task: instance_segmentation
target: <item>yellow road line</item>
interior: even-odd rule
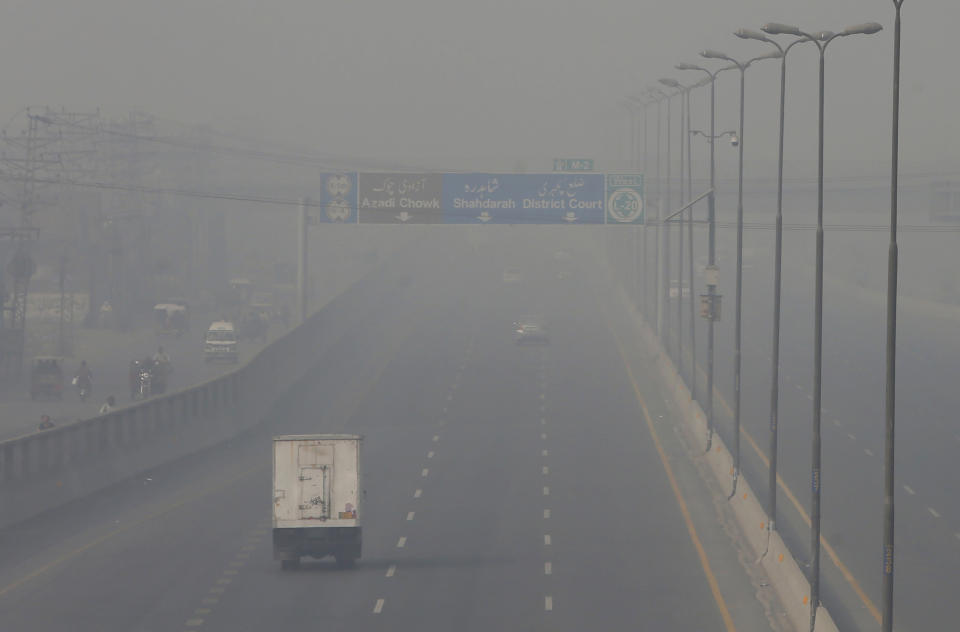
[[[208,487],[196,493],[188,495],[158,511],[149,514],[139,519],[107,532],[43,565],[24,576],[0,588],[0,597],[33,580],[61,565],[100,545],[118,535],[155,520],[199,499],[224,489],[255,473],[269,468],[269,464],[261,464],[255,467],[245,470],[230,479]]]
[[[726,603],[720,591],[718,582],[714,574],[693,522],[687,506],[674,475],[645,402],[621,344],[609,323],[608,328],[614,338],[639,405],[654,443],[663,467],[667,476],[673,493],[684,519],[691,540],[695,548],[712,594],[722,617],[727,632],[736,632],[735,626]]]
[[[852,573],[822,534],[820,540],[825,552],[860,599],[871,615],[877,622],[881,623],[881,613],[862,588]],[[792,491],[778,473],[777,478],[778,485],[784,492],[791,503],[798,512],[805,524],[809,527],[811,523],[809,516]],[[769,459],[749,432],[741,426],[741,433],[768,469],[770,465]],[[714,386],[714,395],[726,412],[728,416],[733,417],[733,411],[718,389]],[[706,381],[706,373],[698,363],[697,368]]]

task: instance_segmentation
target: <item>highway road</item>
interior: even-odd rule
[[[627,315],[613,310],[592,250],[576,249],[576,275],[562,280],[552,276],[551,255],[559,237],[535,249],[521,229],[504,229],[498,243],[447,238],[422,254],[406,288],[385,298],[379,311],[357,315],[354,326],[318,360],[317,367],[279,402],[270,420],[241,437],[0,532],[0,629],[7,631],[100,630],[277,630],[315,628],[338,630],[779,630],[779,605],[737,545],[728,506],[715,500],[722,491],[706,483],[673,422],[673,411],[646,356],[637,348]],[[341,571],[329,560],[305,562],[298,571],[282,572],[270,553],[270,438],[271,434],[345,431],[365,434],[364,555],[356,569]],[[517,347],[511,338],[511,321],[524,313],[543,313],[553,336],[549,346]],[[501,273],[508,265],[522,270],[520,282],[505,283]]]
[[[847,270],[834,266],[826,269],[824,308],[823,399],[823,535],[830,550],[821,553],[825,584],[824,602],[843,629],[864,630],[877,628],[880,586],[884,401],[885,303],[855,290]],[[960,392],[954,385],[960,368],[960,342],[956,335],[958,323],[901,305],[898,333],[897,542],[895,622],[898,630],[954,629],[956,622],[952,612],[953,590],[960,577],[960,461],[960,427],[956,423]],[[795,502],[781,488],[778,505],[780,531],[800,560],[809,554],[809,530],[803,512],[809,511],[813,357],[813,233],[788,230],[786,237],[781,339],[780,473]],[[772,295],[772,231],[747,231],[745,237],[742,404],[744,470],[756,493],[766,499],[769,432]],[[719,430],[729,446],[732,439],[735,231],[727,228],[718,232],[724,317],[717,327],[716,366],[720,398],[715,399]],[[863,235],[827,232],[828,256],[860,245]],[[705,322],[698,321],[697,364],[706,367]],[[706,375],[698,374],[701,393]],[[877,260],[885,264],[885,247]]]

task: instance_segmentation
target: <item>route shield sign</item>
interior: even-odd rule
[[[462,174],[444,174],[443,183],[444,223],[547,224],[602,224],[604,220],[604,183],[602,174],[515,174],[466,173]]]
[[[319,212],[313,213],[313,221],[317,223],[357,223],[357,173],[343,173],[341,174],[325,174],[321,176],[322,186]]]
[[[444,175],[439,173],[414,174],[408,173],[359,173],[358,178],[358,188],[357,205],[360,223],[443,223],[442,198],[443,179]]]
[[[643,174],[606,174],[606,224],[633,224],[638,225],[644,223],[644,217]]]

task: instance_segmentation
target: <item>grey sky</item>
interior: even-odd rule
[[[886,28],[881,34],[835,42],[828,57],[829,155],[838,165],[888,159],[893,8],[889,0],[676,0],[656,2],[605,0],[590,2],[564,0],[348,2],[221,0],[5,0],[0,29],[0,120],[7,121],[24,105],[35,104],[84,109],[99,106],[119,114],[133,107],[186,122],[208,122],[222,129],[308,143],[325,152],[406,159],[433,164],[474,156],[499,157],[512,162],[518,157],[582,156],[611,159],[620,156],[627,126],[619,99],[664,75],[692,81],[698,77],[670,70],[678,60],[697,61],[697,51],[708,46],[742,57],[765,51],[761,43],[739,41],[729,33],[739,27],[780,20],[810,29],[834,28],[865,21],[880,21]],[[960,23],[960,4],[952,0],[905,1],[903,126],[905,168],[938,168],[936,160],[952,161],[959,132],[954,111],[958,88],[946,46],[951,25]],[[803,166],[815,157],[816,57],[813,48],[791,56],[790,156]],[[748,73],[749,116],[746,133],[751,159],[764,161],[773,155],[777,90],[777,61]],[[731,72],[720,85],[721,127],[736,126],[736,77]]]

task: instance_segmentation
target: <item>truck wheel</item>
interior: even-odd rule
[[[300,565],[300,561],[298,557],[294,559],[286,559],[281,561],[281,569],[285,571],[289,571],[298,569]]]

